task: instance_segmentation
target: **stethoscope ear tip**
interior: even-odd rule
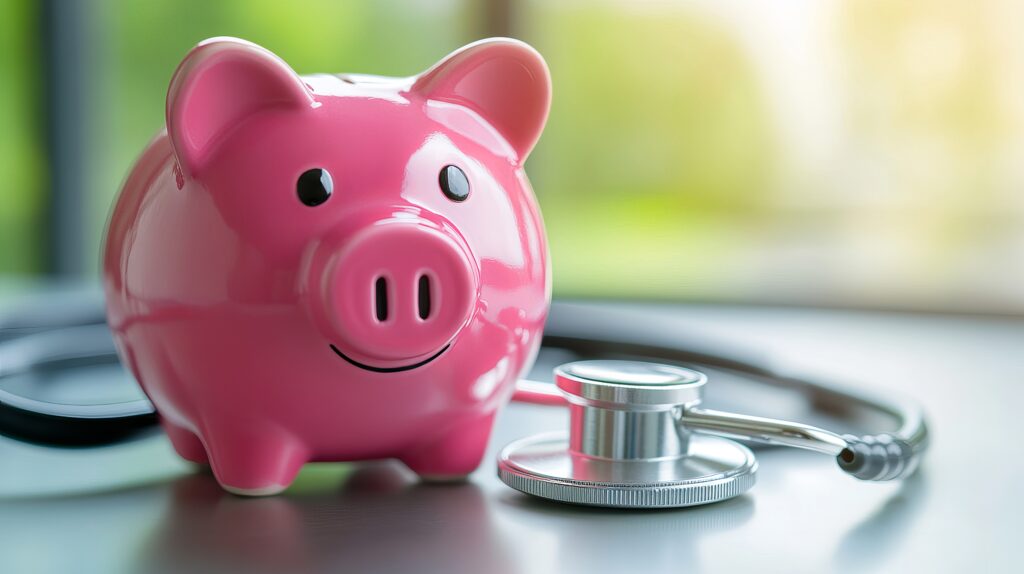
[[[842,437],[847,443],[847,447],[842,450],[837,457],[837,463],[844,472],[861,480],[870,481],[890,481],[908,477],[918,468],[919,454],[910,442],[886,433],[866,436],[846,435]]]

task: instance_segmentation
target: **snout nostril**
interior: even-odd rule
[[[375,314],[378,321],[382,322],[386,320],[388,315],[387,282],[384,277],[378,277],[375,282],[374,300],[375,308]]]
[[[421,320],[425,320],[429,317],[431,309],[431,302],[430,281],[428,275],[420,275],[418,282],[418,290],[417,294],[418,308],[418,315]]]

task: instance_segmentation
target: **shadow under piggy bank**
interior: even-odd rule
[[[180,479],[175,485],[165,516],[139,559],[138,570],[150,572],[199,572],[226,571],[265,572],[375,571],[390,572],[501,572],[514,570],[514,554],[505,548],[497,535],[484,493],[472,482],[450,485],[424,485],[397,463],[377,463],[357,467],[343,482],[339,491],[337,486],[306,490],[301,483],[283,496],[249,499],[226,494],[209,475],[198,474]]]

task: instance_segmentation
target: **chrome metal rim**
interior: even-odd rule
[[[498,478],[520,492],[565,503],[616,508],[667,508],[703,505],[728,499],[744,493],[755,484],[757,464],[752,452],[743,445],[727,439],[710,436],[690,436],[688,455],[649,460],[615,460],[584,456],[570,452],[568,438],[563,432],[530,437],[513,442],[500,451],[498,462]]]

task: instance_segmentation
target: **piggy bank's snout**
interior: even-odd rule
[[[320,315],[320,323],[326,326],[333,343],[337,343],[346,353],[370,360],[404,362],[426,357],[438,352],[453,339],[469,320],[477,300],[477,274],[465,248],[447,233],[428,225],[409,222],[388,222],[373,226],[325,247],[333,252],[323,257],[323,266],[314,265],[310,282],[319,292],[312,312]]]

